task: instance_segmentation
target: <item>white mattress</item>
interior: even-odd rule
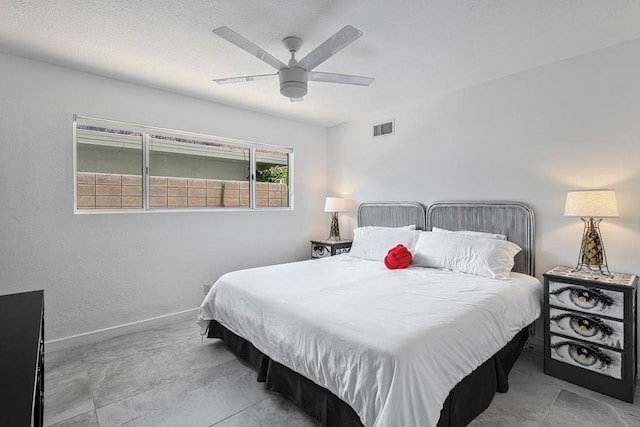
[[[443,404],[450,391],[457,383],[504,346],[523,328],[535,320],[541,313],[542,286],[536,278],[512,272],[510,282],[434,269],[415,267],[399,270],[388,270],[383,263],[341,255],[328,258],[238,271],[223,275],[212,288],[199,309],[198,322],[205,330],[209,319],[215,319],[233,332],[251,342],[266,355],[328,389],[350,405],[358,414],[365,426],[415,426],[436,425]]]

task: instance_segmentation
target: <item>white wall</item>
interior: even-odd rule
[[[466,89],[438,98],[387,110],[360,120],[331,128],[328,134],[328,193],[334,195],[342,195],[358,202],[374,200],[414,200],[429,204],[438,200],[521,200],[533,206],[537,221],[536,273],[538,277],[557,264],[576,265],[583,225],[579,219],[562,216],[567,190],[586,188],[614,188],[618,198],[620,217],[605,219],[601,226],[609,264],[612,271],[640,274],[640,39],[627,43]],[[396,118],[396,135],[372,140],[371,124]],[[347,235],[354,223],[354,214],[342,216],[343,234]]]
[[[305,259],[309,256],[309,239],[325,233],[328,219],[322,208],[326,191],[326,129],[294,122],[8,55],[0,54],[0,294],[39,289],[45,289],[46,339],[53,340],[173,313],[197,307],[203,298],[203,285],[214,281],[225,272],[240,268]],[[72,117],[73,113],[292,147],[295,151],[295,211],[162,213],[94,215],[73,215]]]

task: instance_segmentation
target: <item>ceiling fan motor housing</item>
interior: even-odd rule
[[[308,73],[306,70],[299,67],[294,66],[292,67],[286,67],[279,70],[280,92],[283,96],[290,98],[303,98],[307,93],[308,77]]]

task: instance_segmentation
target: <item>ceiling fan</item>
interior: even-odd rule
[[[292,36],[284,38],[282,42],[291,54],[290,60],[285,64],[259,47],[227,27],[223,26],[213,30],[215,34],[253,55],[275,68],[278,72],[271,74],[257,75],[217,79],[212,80],[220,84],[226,84],[259,80],[279,77],[280,83],[280,93],[284,96],[290,98],[291,102],[302,101],[307,92],[308,81],[312,81],[347,84],[366,86],[370,85],[375,79],[370,77],[313,71],[316,67],[363,35],[363,33],[354,27],[347,25],[312,51],[299,62],[295,57],[295,53],[299,50],[303,43],[302,39]]]

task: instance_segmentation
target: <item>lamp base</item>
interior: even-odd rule
[[[338,218],[338,213],[336,212],[332,212],[332,219],[330,229],[330,234],[328,240],[339,241],[341,240],[340,235],[339,225]]]
[[[579,271],[586,268],[592,271],[598,271],[604,275],[612,276],[607,265],[606,255],[599,228],[600,219],[588,218],[590,219],[581,218],[585,225],[577,266],[573,271]]]

